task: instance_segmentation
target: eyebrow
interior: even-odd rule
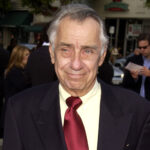
[[[84,45],[86,46],[81,46],[82,49],[92,49],[97,50],[99,48],[96,46],[88,46]]]
[[[58,47],[63,46],[69,47],[73,47],[73,44],[72,44],[61,42],[58,46]]]
[[[96,46],[83,45],[82,47],[81,45],[81,49],[92,49],[97,50],[99,48]],[[72,44],[61,42],[58,46],[58,47],[63,46],[70,47],[74,47],[73,44]]]

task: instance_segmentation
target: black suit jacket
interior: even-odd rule
[[[127,70],[125,70],[125,73],[123,81],[123,85],[124,87],[132,90],[138,93],[140,93],[141,86],[142,82],[142,76],[139,75],[138,80],[135,81],[132,77],[129,71]],[[127,64],[130,62],[132,62],[139,65],[143,65],[144,62],[143,59],[142,55],[137,55],[139,56],[134,55],[134,56],[128,58],[126,65]],[[145,89],[145,98],[147,98],[150,102],[150,77],[146,77],[144,85]]]
[[[8,100],[8,98],[24,90],[25,89],[30,87],[30,83],[27,78],[23,68],[16,67],[14,66],[8,73],[5,78],[4,82],[5,90],[5,99]]]
[[[27,73],[29,79],[30,79],[32,86],[33,86],[46,83],[51,82],[57,79],[56,74],[54,69],[54,65],[51,62],[50,54],[49,51],[49,47],[47,46],[43,46],[39,48],[32,52],[31,51],[31,55],[29,57],[28,62],[25,69]]]
[[[33,88],[26,91],[13,97],[8,103],[5,126],[4,137],[4,145],[3,150],[67,150],[64,137],[62,124],[61,119],[59,99],[58,88],[58,82],[53,83],[42,86]],[[102,94],[101,98],[100,113],[99,133],[98,142],[98,150],[150,150],[150,104],[136,94],[130,91],[113,86],[107,85],[101,81]]]
[[[0,47],[0,111],[1,109],[2,103],[3,103],[4,89],[4,72],[7,66],[9,59],[9,55],[8,51],[3,49]]]

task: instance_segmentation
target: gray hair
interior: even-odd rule
[[[107,49],[108,39],[107,35],[106,35],[104,26],[103,22],[97,14],[94,9],[91,8],[86,5],[82,4],[68,4],[70,5],[62,6],[60,10],[56,15],[51,23],[47,33],[49,38],[49,41],[52,46],[52,47],[54,51],[54,42],[56,38],[57,30],[61,20],[66,17],[70,17],[70,19],[74,20],[83,21],[87,18],[92,18],[98,22],[100,26],[100,31],[101,31],[99,36],[102,43],[101,56],[106,49]]]

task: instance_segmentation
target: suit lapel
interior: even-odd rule
[[[114,97],[113,93],[107,88],[101,84],[102,88],[102,92],[100,114],[99,134],[98,143],[98,150],[119,150],[123,149],[127,137],[130,124],[132,115],[129,113],[124,113],[121,108],[122,104],[121,106],[116,102],[118,102]],[[55,149],[56,150],[67,150],[64,137],[62,125],[61,121],[60,108],[58,92],[58,83],[48,90],[50,91],[45,95],[45,96],[40,107],[37,111],[32,113],[33,119],[37,128],[40,137],[43,144],[43,147],[45,147],[45,150]]]
[[[65,140],[64,138],[62,125],[61,120],[60,109],[58,91],[58,84],[54,86],[56,87],[50,86],[54,88],[53,89],[49,89],[49,91],[46,95],[44,99],[41,101],[43,101],[40,108],[39,107],[40,111],[34,112],[33,113],[33,118],[36,124],[40,137],[44,147],[45,147],[45,150],[55,149],[56,150],[66,150]]]
[[[121,110],[122,105],[118,104],[117,101],[114,96],[111,92],[111,90],[107,89],[102,85],[102,93],[100,113],[100,122],[99,131],[98,146],[98,150],[121,150],[121,148],[123,149],[127,143],[125,143],[128,133],[132,116],[130,113],[123,113],[122,108]]]

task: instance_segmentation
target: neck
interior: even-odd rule
[[[96,78],[94,82],[92,82],[92,84],[88,87],[90,88],[80,89],[68,89],[61,84],[64,89],[72,96],[77,97],[81,97],[85,95],[93,88],[96,81]]]
[[[150,56],[145,57],[144,55],[144,59],[150,60]]]

